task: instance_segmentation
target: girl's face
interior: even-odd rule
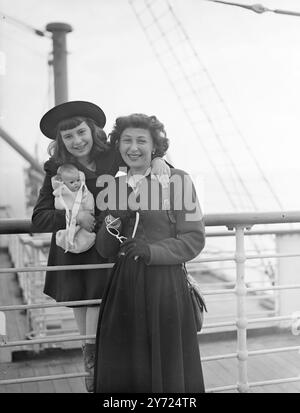
[[[62,140],[68,152],[80,161],[88,161],[91,150],[93,146],[93,139],[91,130],[85,121],[84,121],[76,127],[72,129],[61,131],[60,132]]]
[[[154,149],[154,144],[149,130],[141,128],[130,127],[125,129],[122,133],[120,137],[119,148],[120,153],[124,161],[132,171],[143,174],[149,167],[151,163],[151,156]]]

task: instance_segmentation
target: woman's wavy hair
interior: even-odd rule
[[[118,117],[116,121],[112,131],[109,135],[111,145],[116,147],[120,146],[119,145],[120,138],[123,132],[127,128],[140,128],[144,129],[149,130],[155,147],[155,152],[152,156],[152,158],[159,157],[163,157],[166,153],[168,149],[169,145],[169,141],[166,136],[167,136],[164,126],[157,118],[156,116],[150,116],[143,114],[135,113],[128,116]]]
[[[48,152],[51,157],[59,164],[68,163],[76,161],[76,158],[68,152],[62,139],[60,132],[66,130],[72,129],[84,122],[88,125],[91,131],[93,140],[93,145],[90,154],[90,161],[95,160],[99,154],[109,149],[109,145],[107,141],[107,136],[103,129],[100,128],[93,119],[79,116],[66,119],[59,122],[56,129],[56,139],[49,144],[48,148]]]

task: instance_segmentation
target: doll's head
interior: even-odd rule
[[[57,178],[61,181],[67,186],[70,191],[75,192],[79,190],[81,185],[81,181],[79,171],[75,165],[71,164],[63,164],[58,168],[57,173]]]

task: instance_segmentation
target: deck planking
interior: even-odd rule
[[[42,376],[52,374],[65,374],[75,372],[83,372],[83,364],[80,350],[61,350],[49,355],[46,350],[43,355],[37,355],[31,359],[9,363],[1,363],[0,368],[0,379],[6,379],[15,377]],[[300,354],[296,351],[255,356],[248,358],[248,374],[249,382],[293,377],[298,376],[300,369]],[[84,378],[79,378],[52,380],[44,382],[15,385],[6,385],[0,386],[0,392],[15,393],[85,393]],[[214,361],[203,362],[203,371],[206,388],[210,388],[236,384],[238,375],[238,363],[236,359],[226,359]],[[268,348],[270,343],[276,341],[278,345],[296,345],[294,337],[287,333],[280,336],[282,343],[278,342],[278,335],[265,335],[249,338],[249,347],[262,348]],[[300,393],[300,382],[296,382],[254,387],[250,389],[250,393]],[[202,356],[231,352],[236,343],[234,339],[223,342],[220,340],[202,343],[201,348]],[[238,390],[231,390],[230,393],[236,393]]]
[[[294,350],[288,352],[249,356],[247,366],[249,382],[295,377],[299,376],[300,368],[300,357],[299,352]],[[299,338],[292,335],[289,330],[273,330],[263,329],[259,331],[249,331],[247,341],[248,351],[278,347],[287,347],[299,345]],[[219,386],[223,386],[236,383],[238,375],[238,363],[236,359],[221,360],[208,362],[203,362],[203,369],[207,388]],[[226,354],[236,351],[236,342],[233,336],[231,339],[221,339],[210,342],[206,340],[200,344],[201,352],[201,356],[203,357],[215,354]],[[255,387],[251,387],[251,392],[275,392],[277,393],[300,392],[300,382],[294,382],[292,383],[286,383]],[[233,372],[235,377],[232,377]]]
[[[0,305],[8,306],[9,305],[15,305],[24,304],[22,296],[22,293],[17,280],[16,274],[12,273],[0,273]],[[27,318],[25,312],[20,310],[16,310],[12,311],[6,311],[6,322],[7,334],[9,341],[25,340],[26,334]],[[0,250],[0,267],[8,268],[12,266],[11,262],[7,253]],[[19,350],[24,347],[18,347]]]
[[[38,393],[55,393],[55,388],[53,379],[48,381],[42,381],[38,382]],[[40,376],[47,376],[51,374],[50,367],[46,364],[41,364],[37,365],[33,366],[34,375],[35,377]]]

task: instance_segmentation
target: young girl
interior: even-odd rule
[[[47,264],[52,266],[63,265],[101,264],[108,261],[100,256],[94,246],[81,254],[65,253],[63,249],[56,245],[56,232],[66,228],[65,211],[55,209],[51,178],[57,174],[58,167],[65,163],[72,163],[85,175],[87,188],[95,198],[102,188],[96,186],[97,177],[105,174],[114,175],[124,163],[114,145],[108,145],[106,134],[103,129],[106,122],[105,114],[100,107],[90,102],[82,101],[70,101],[54,107],[43,116],[40,122],[40,128],[43,134],[52,141],[49,146],[50,159],[44,164],[46,175],[36,204],[33,212],[32,223],[37,230],[53,232]],[[107,270],[82,269],[74,271],[62,270],[46,272],[44,293],[58,301],[73,301],[98,299],[102,297],[109,274]],[[99,306],[84,306],[74,307],[74,316],[81,335],[92,335],[96,332],[99,310]],[[83,346],[85,368],[89,375],[86,379],[86,386],[88,391],[92,391],[95,348],[95,340],[89,338]],[[95,231],[95,224],[99,211],[97,207],[94,214],[89,211],[80,211],[76,218],[76,224],[90,233]],[[162,159],[158,158],[151,163],[153,173],[160,175],[167,173],[169,168]]]

